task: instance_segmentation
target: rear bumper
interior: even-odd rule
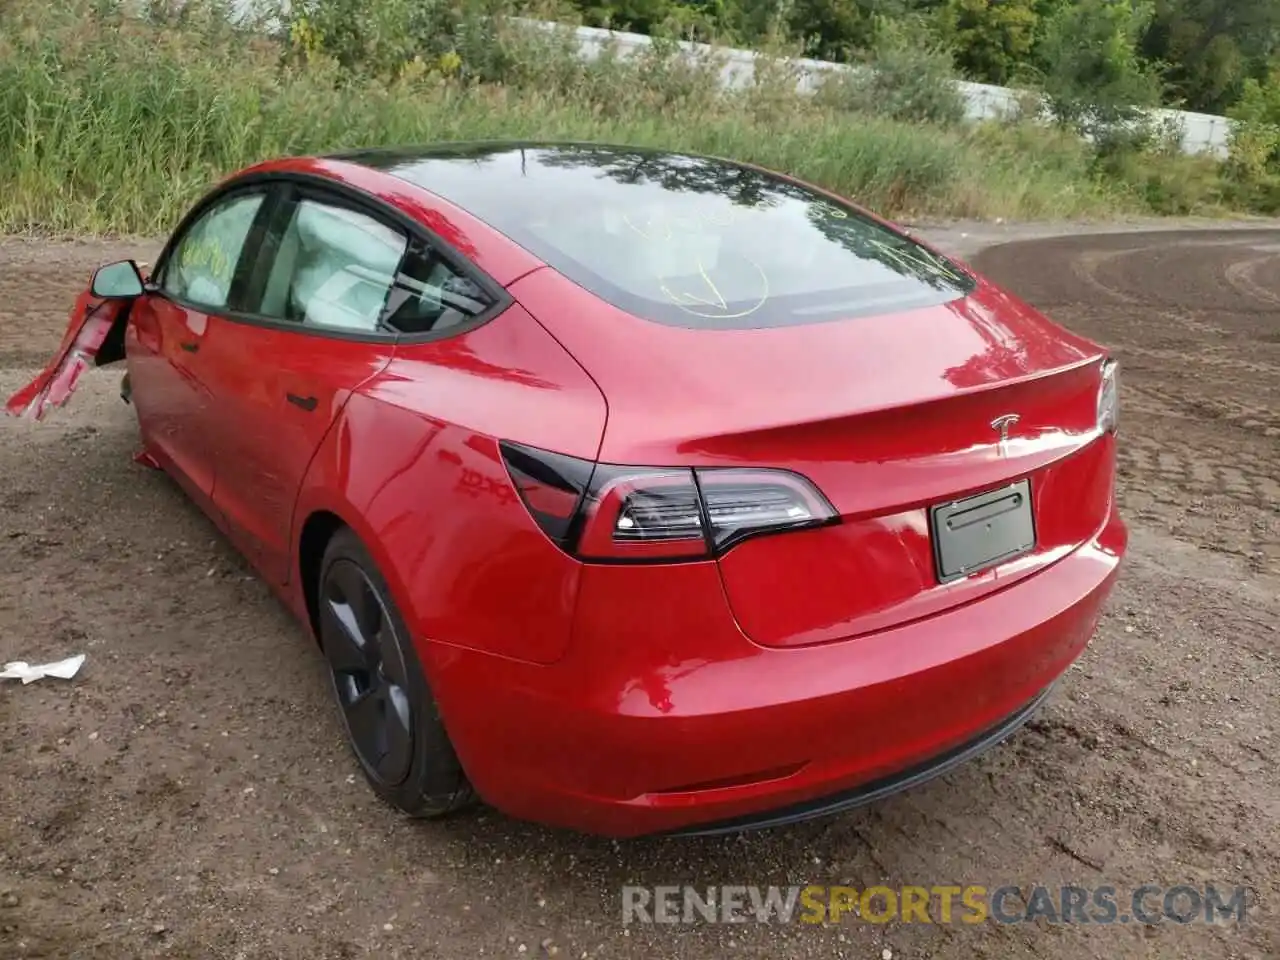
[[[482,798],[513,817],[617,837],[666,832],[718,832],[781,824],[847,809],[922,782],[991,747],[1026,721],[1047,690],[1086,648],[1115,579],[1128,536],[1114,514],[1098,537],[1043,571],[976,602],[875,634],[802,648],[770,649],[750,643],[732,620],[714,564],[584,568],[573,644],[567,657],[552,666],[536,666],[436,643],[421,643],[423,659],[460,758]]]
[[[921,785],[980,755],[1000,743],[1018,730],[1032,718],[1051,691],[1046,688],[1014,713],[970,741],[904,770],[842,792],[786,807],[668,832],[675,836],[707,836],[790,825],[851,810]]]

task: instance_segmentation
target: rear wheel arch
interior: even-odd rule
[[[458,758],[408,628],[375,557],[355,529],[336,514],[319,509],[308,516],[302,530],[312,554],[302,558],[304,564],[315,563],[313,586],[305,590],[316,637],[332,670],[332,688],[343,716],[349,744],[375,793],[407,815],[423,818],[439,818],[474,805],[478,798]],[[376,725],[400,729],[400,736],[370,734],[368,705],[382,702]],[[320,616],[320,603],[345,608],[347,616]],[[384,769],[383,761],[390,757],[391,770]]]
[[[403,610],[410,609],[407,592],[395,556],[386,549],[376,523],[370,523],[367,515],[370,504],[367,494],[353,488],[348,467],[353,447],[358,449],[369,445],[369,410],[352,417],[352,409],[372,401],[358,386],[336,414],[311,458],[293,504],[291,525],[292,567],[288,575],[292,606],[300,618],[304,615],[319,644],[317,596],[325,551],[334,535],[345,529],[350,529],[375,563],[397,605]]]
[[[309,502],[298,515],[306,517],[296,526],[299,531],[296,550],[297,585],[316,643],[320,642],[318,615],[319,591],[326,550],[334,537],[343,531],[349,531],[367,554],[383,580],[392,599],[402,611],[410,609],[401,571],[373,529],[365,522],[358,508],[342,499],[336,504],[325,498]]]
[[[299,538],[297,559],[300,588],[315,643],[320,644],[319,611],[319,585],[325,552],[330,541],[337,532],[351,527],[341,516],[328,510],[315,510],[308,515],[302,526]]]

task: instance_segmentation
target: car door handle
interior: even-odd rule
[[[289,402],[309,412],[314,410],[317,406],[317,398],[314,396],[308,396],[304,397],[291,393],[287,393],[286,396]]]
[[[199,342],[181,342],[181,349],[190,353],[196,353],[199,349]]]

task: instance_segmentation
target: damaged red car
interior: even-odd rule
[[[222,181],[180,222],[148,276],[131,260],[102,266],[76,304],[60,355],[7,408],[34,418],[64,401],[87,366],[124,361],[123,395],[138,415],[142,461],[168,473],[235,544],[314,636],[326,659],[354,756],[376,793],[408,815],[436,818],[481,800],[512,816],[611,836],[734,831],[834,813],[925,781],[996,744],[1024,723],[1089,642],[1127,546],[1115,498],[1117,365],[1103,347],[1063,329],[1007,291],[842,198],[784,176],[722,159],[589,144],[487,143],[367,151],[265,162]]]

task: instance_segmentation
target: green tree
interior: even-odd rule
[[[960,123],[965,118],[966,102],[956,85],[957,77],[950,51],[919,31],[910,20],[879,20],[870,57],[872,69],[830,77],[820,92],[821,99],[827,103],[852,111],[888,117],[904,122],[952,125]]]
[[[642,33],[648,33],[662,24],[671,13],[672,5],[670,0],[597,0],[576,0],[575,5],[582,13],[585,23],[596,26],[603,26]]]
[[[1152,8],[1140,0],[1083,0],[1061,7],[1049,18],[1037,51],[1042,85],[1050,107],[1060,122],[1075,128],[1104,147],[1141,126],[1142,108],[1159,104],[1162,87],[1155,70],[1140,56],[1135,45],[1151,19]]]
[[[1251,77],[1264,82],[1268,61],[1280,48],[1280,3],[1275,0],[1157,0],[1154,16],[1141,41],[1141,52],[1150,60],[1167,64],[1165,79],[1173,96],[1191,109],[1220,113],[1242,95],[1244,82]]]
[[[939,0],[723,0],[722,10],[725,23],[741,37],[749,41],[771,33],[779,26],[791,36],[803,41],[806,56],[838,62],[849,62],[861,59],[875,45],[880,19],[899,20],[924,4],[939,2]]]
[[[857,59],[859,55],[872,47],[876,30],[875,18],[880,13],[896,14],[902,11],[896,0],[793,0],[786,20],[793,35],[804,39],[806,55],[820,59],[845,62]]]
[[[1244,81],[1242,95],[1229,111],[1231,118],[1236,121],[1230,144],[1230,166],[1237,179],[1250,183],[1256,182],[1269,173],[1280,173],[1280,64],[1275,64],[1264,82],[1251,78]]]
[[[957,67],[967,76],[975,80],[1002,85],[1009,82],[1032,53],[1038,19],[1035,0],[948,0],[936,13],[939,32],[944,41],[952,48]]]

